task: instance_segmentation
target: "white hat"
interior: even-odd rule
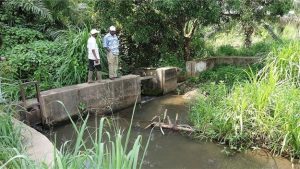
[[[110,26],[109,30],[112,31],[116,31],[116,27],[114,26]]]
[[[93,34],[91,35],[99,33],[99,31],[95,29],[92,29],[90,32],[90,34]]]

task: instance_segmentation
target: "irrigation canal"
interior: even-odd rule
[[[286,159],[272,157],[261,151],[244,153],[236,153],[232,155],[227,155],[224,151],[224,145],[208,142],[201,142],[192,139],[179,133],[165,130],[165,135],[162,135],[159,130],[154,130],[151,136],[150,143],[143,165],[143,169],[278,169],[288,169],[292,168],[292,164]],[[188,103],[181,96],[175,95],[167,95],[165,96],[156,98],[138,106],[134,116],[132,132],[131,134],[133,142],[137,135],[142,135],[144,143],[146,142],[150,134],[150,129],[145,130],[144,127],[148,125],[153,116],[163,113],[166,108],[172,120],[178,112],[179,116],[179,123],[186,123],[188,116]],[[67,124],[53,129],[48,136],[53,142],[55,134],[59,148],[65,141],[74,140],[76,136],[71,124]],[[129,108],[114,114],[114,118],[120,127],[127,129],[130,123],[133,108]],[[94,130],[97,122],[99,122],[100,117],[93,117],[91,116],[88,123],[90,130]]]

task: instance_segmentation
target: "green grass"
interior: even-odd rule
[[[196,137],[203,139],[207,139],[216,140],[223,143],[227,143],[232,149],[247,149],[253,147],[258,147],[268,149],[272,152],[277,155],[289,156],[293,158],[300,158],[300,132],[299,127],[300,121],[299,116],[300,104],[299,100],[300,96],[299,82],[300,62],[300,42],[291,42],[284,44],[270,53],[266,59],[265,66],[258,74],[250,76],[250,81],[235,83],[232,88],[222,84],[216,84],[204,85],[201,89],[205,95],[200,96],[198,100],[192,107],[190,115],[190,119],[200,132]]]
[[[86,82],[87,78],[87,65],[88,61],[86,44],[89,37],[89,28],[76,29],[74,28],[70,28],[65,31],[58,32],[59,35],[55,41],[39,40],[40,41],[33,40],[28,42],[28,43],[16,45],[11,49],[7,50],[4,54],[8,60],[4,62],[0,62],[0,77],[3,83],[2,90],[6,99],[11,101],[14,100],[19,100],[19,84],[22,81],[39,81],[41,91],[54,88]],[[105,77],[108,71],[107,61],[105,51],[101,48],[100,55],[102,71],[102,75]],[[25,95],[31,98],[34,96],[34,92],[33,88],[29,88]],[[98,41],[99,47],[101,47],[101,38],[99,36]]]
[[[243,47],[239,48],[236,48],[230,45],[223,45],[219,47],[215,50],[214,56],[263,56],[270,52],[270,51],[272,48],[272,44],[264,42],[260,42],[253,44],[251,47],[247,48]]]
[[[81,116],[82,123],[79,128],[71,118],[72,124],[77,135],[76,140],[71,141],[75,143],[71,145],[67,142],[61,147],[59,151],[55,149],[54,158],[54,163],[53,168],[58,169],[69,169],[94,168],[117,169],[133,169],[142,168],[142,163],[150,140],[150,136],[144,148],[142,145],[142,139],[141,134],[134,139],[134,143],[130,146],[129,142],[132,122],[134,113],[133,114],[129,129],[125,135],[122,129],[118,128],[106,118],[101,118],[94,134],[87,124],[89,116],[83,119]],[[43,164],[39,164],[33,161],[26,155],[26,151],[22,144],[22,139],[20,131],[12,122],[12,116],[4,112],[4,108],[0,114],[0,169],[5,168],[19,169],[49,168]],[[113,132],[106,131],[106,127],[113,127]],[[141,151],[142,148],[144,152]]]
[[[190,79],[188,80],[195,84],[204,83],[209,83],[213,82],[218,83],[222,82],[229,86],[233,86],[234,83],[239,82],[245,81],[249,81],[249,74],[257,73],[262,66],[263,65],[258,64],[252,65],[248,67],[229,65],[223,64],[225,65],[218,65],[211,69],[200,73],[198,77]]]
[[[55,160],[55,164],[54,168],[63,169],[72,168],[76,169],[85,168],[94,168],[117,169],[136,169],[142,167],[142,162],[149,144],[149,138],[144,149],[144,152],[140,160],[140,150],[142,147],[142,139],[141,135],[137,136],[131,148],[129,148],[129,141],[134,113],[133,113],[131,121],[129,128],[126,135],[122,132],[122,129],[118,129],[113,123],[114,130],[115,132],[113,136],[110,132],[105,131],[105,121],[109,125],[113,124],[105,118],[101,118],[94,137],[92,135],[87,124],[88,117],[84,118],[82,125],[78,128],[75,123],[75,122],[71,120],[73,126],[76,132],[77,136],[73,149],[69,149],[65,146],[63,146],[60,152],[56,152]],[[87,140],[92,141],[92,146],[87,145]],[[89,135],[86,139],[85,134]],[[134,106],[133,112],[136,111]]]
[[[21,128],[16,126],[13,122],[12,119],[12,110],[10,106],[0,106],[0,168],[10,168],[14,169],[23,168],[35,168],[34,163],[25,155],[24,154],[24,148],[22,142],[21,132]]]

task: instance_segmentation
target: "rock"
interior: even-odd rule
[[[198,89],[194,89],[194,90],[188,92],[183,95],[182,97],[187,100],[191,100],[197,98],[195,97],[199,96]]]

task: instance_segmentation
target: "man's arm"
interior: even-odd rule
[[[95,62],[98,63],[99,59],[97,57],[95,49],[92,49],[92,52],[95,58]]]

